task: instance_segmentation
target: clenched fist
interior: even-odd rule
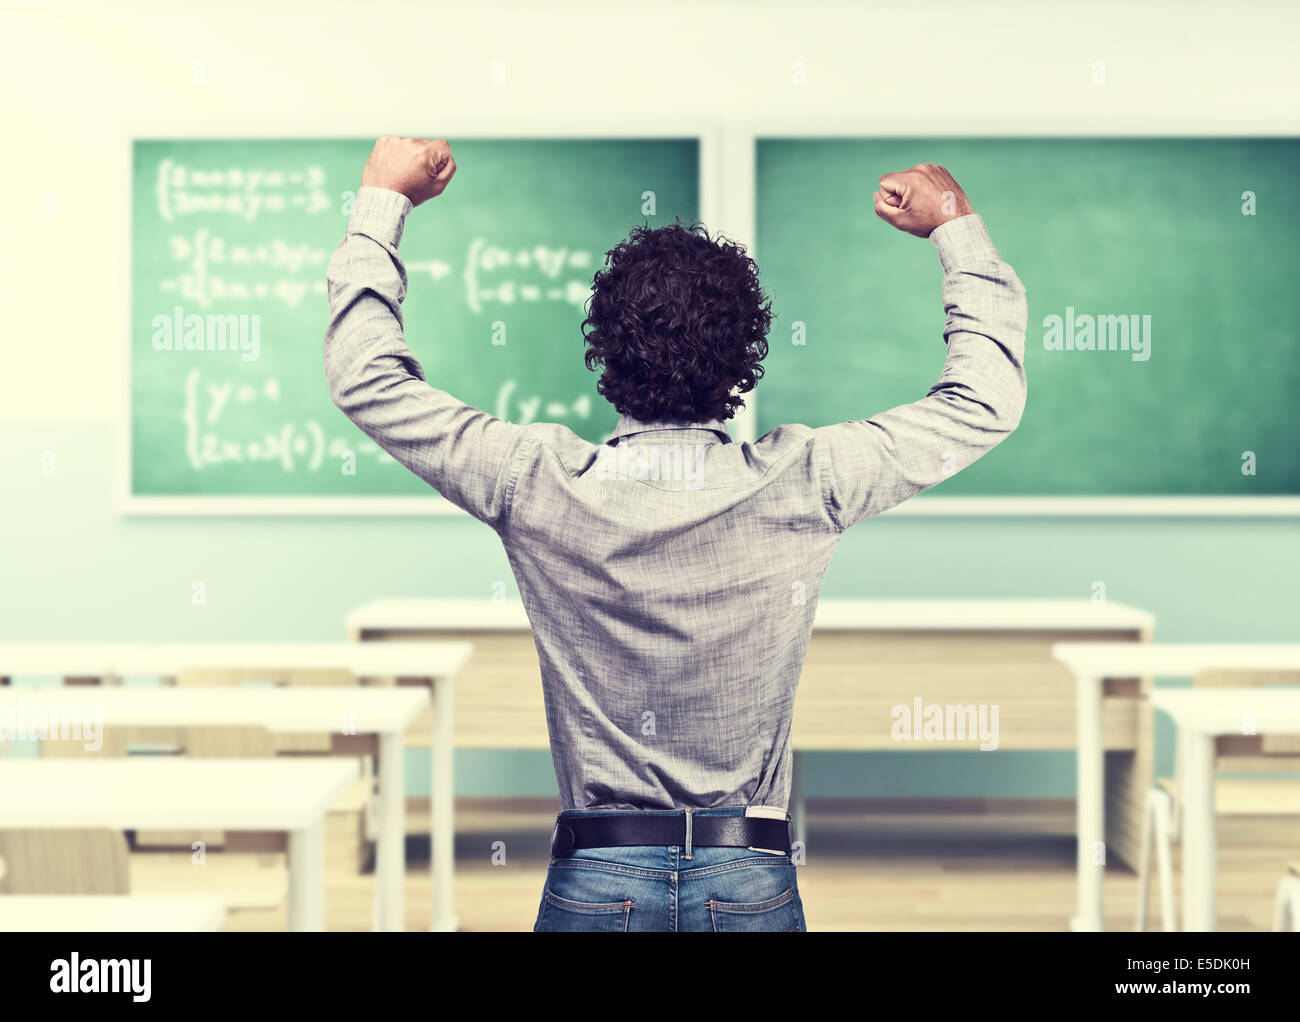
[[[363,171],[362,185],[387,189],[404,194],[414,207],[443,193],[457,168],[448,143],[445,139],[432,140],[387,136],[382,136],[377,140]]]
[[[876,215],[900,230],[926,239],[937,227],[951,220],[974,212],[964,192],[945,168],[932,164],[921,164],[909,170],[883,175],[880,180],[880,189],[873,193]]]

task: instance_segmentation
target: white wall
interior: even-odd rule
[[[905,133],[1300,133],[1300,82],[1293,49],[1300,34],[1300,4],[1146,3],[749,3],[552,3],[296,4],[227,3],[180,13],[152,2],[133,10],[86,4],[0,13],[7,54],[0,67],[4,138],[5,243],[0,248],[4,367],[0,374],[0,418],[16,420],[114,419],[121,408],[129,289],[127,199],[128,141],[132,134],[200,133],[449,134],[448,125],[492,127],[542,119],[607,124],[617,120],[818,123]],[[1107,85],[1092,85],[1092,61],[1106,61]],[[791,84],[794,61],[806,62],[807,85]],[[492,61],[505,62],[506,85],[491,82]],[[715,226],[744,237],[744,219]],[[194,85],[192,67],[201,60],[207,82]],[[41,212],[45,194],[54,195],[55,215]]]

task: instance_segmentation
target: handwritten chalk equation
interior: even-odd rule
[[[313,473],[337,468],[348,454],[366,458],[376,465],[400,466],[393,458],[370,440],[355,434],[331,433],[319,419],[281,417],[282,386],[273,376],[253,383],[239,383],[193,369],[185,375],[183,412],[185,456],[190,468],[196,472],[221,467],[277,465],[284,473]],[[589,420],[592,404],[590,395],[583,394],[571,401],[549,400],[537,393],[520,393],[518,380],[508,379],[498,389],[495,416],[524,426],[535,421]]]
[[[544,245],[510,248],[492,243],[482,238],[475,238],[469,245],[461,277],[466,305],[474,314],[497,313],[495,306],[556,302],[583,307],[591,293],[590,267],[592,258],[591,251],[549,247]],[[455,271],[455,264],[447,259],[433,258],[410,258],[405,264],[409,277],[426,275],[435,283],[447,282]],[[566,275],[564,271],[575,269],[585,272]],[[511,272],[511,276],[500,280],[502,272]]]
[[[205,229],[199,229],[189,236],[173,235],[167,239],[171,261],[182,264],[178,276],[161,279],[157,286],[164,292],[203,306],[224,301],[274,300],[292,308],[297,308],[308,295],[322,296],[328,293],[323,270],[330,256],[329,249],[272,237],[256,244],[234,243]],[[246,269],[278,272],[283,275],[250,281],[231,278],[225,274]],[[294,275],[304,275],[310,271],[315,279],[297,280]]]
[[[171,260],[182,267],[176,276],[161,279],[157,286],[171,297],[206,306],[215,302],[271,300],[295,309],[308,299],[328,294],[320,271],[331,256],[328,249],[279,237],[252,244],[234,243],[205,228],[188,235],[174,235],[167,239]],[[338,208],[327,192],[328,178],[323,168],[311,163],[298,170],[284,171],[244,167],[222,168],[199,167],[168,158],[158,164],[155,186],[157,213],[166,223],[199,213],[217,213],[252,222],[264,214],[299,214],[311,217]],[[583,308],[590,296],[593,255],[591,250],[542,244],[508,245],[478,236],[469,243],[460,275],[468,308],[475,314],[500,314],[501,307],[551,303]],[[408,275],[427,276],[436,283],[452,278],[456,263],[444,256],[420,256],[406,260]],[[295,278],[310,272],[316,278],[306,282]]]
[[[332,253],[323,247],[272,236],[256,244],[238,243],[204,228],[187,235],[170,235],[166,241],[171,262],[178,264],[176,275],[159,279],[158,288],[166,294],[207,308],[218,302],[271,300],[296,309],[306,298],[328,294],[323,271]],[[584,269],[590,265],[591,252],[538,245],[529,248],[509,249],[478,238],[469,244],[462,278],[466,303],[473,312],[482,313],[486,304],[561,302],[582,307],[590,294],[590,279],[586,276],[564,278],[565,269]],[[408,274],[426,274],[435,282],[452,282],[456,264],[448,259],[430,258],[407,261]],[[488,275],[514,270],[525,274],[489,282]],[[244,280],[231,275],[240,272],[265,276]],[[529,273],[541,274],[541,284]]]
[[[193,470],[200,471],[218,466],[239,465],[277,464],[286,473],[306,472],[315,474],[325,467],[336,468],[350,454],[370,456],[378,463],[397,464],[388,454],[369,441],[357,442],[341,436],[328,437],[319,421],[309,419],[299,423],[289,422],[263,431],[251,439],[240,440],[223,437],[219,433],[192,428],[187,429],[186,450],[188,460]]]
[[[196,472],[219,466],[276,464],[286,473],[315,472],[338,466],[349,453],[368,457],[378,463],[398,464],[389,455],[371,441],[350,436],[328,434],[324,426],[315,419],[281,422],[269,427],[254,424],[241,439],[231,435],[237,430],[221,431],[222,419],[232,408],[254,404],[277,404],[281,397],[279,381],[273,377],[254,385],[204,378],[198,370],[191,370],[185,377],[183,415],[186,458],[191,468]]]
[[[187,237],[173,234],[168,240],[172,259],[178,261],[189,261],[196,267],[210,264],[266,267],[295,274],[306,268],[323,267],[331,254],[326,248],[303,243],[292,243],[279,238],[271,238],[258,244],[232,243],[222,236],[212,234],[204,227]]]
[[[495,414],[497,418],[520,425],[527,425],[537,420],[539,412],[544,416],[543,422],[571,418],[589,419],[591,411],[591,397],[585,394],[570,402],[546,400],[539,394],[517,395],[518,385],[516,380],[510,379],[503,382],[498,391]]]
[[[278,402],[281,397],[279,379],[272,377],[254,384],[244,383],[237,385],[230,381],[204,379],[198,370],[190,370],[185,379],[186,416],[206,425],[218,425],[222,415],[229,407],[264,402]]]
[[[473,312],[481,312],[485,303],[511,304],[515,302],[560,301],[582,306],[590,295],[592,254],[589,250],[548,247],[544,245],[511,248],[491,243],[484,238],[475,238],[470,242],[464,275],[468,305]],[[491,276],[504,270],[538,274],[548,283],[538,285],[527,278],[493,282]],[[580,274],[561,279],[566,270],[581,270]]]
[[[155,185],[155,196],[158,215],[166,221],[201,213],[220,213],[250,222],[265,213],[274,214],[290,212],[314,215],[335,209],[336,205],[324,189],[326,174],[320,166],[308,165],[300,170],[284,171],[241,168],[216,169],[195,167],[167,158],[159,163]]]

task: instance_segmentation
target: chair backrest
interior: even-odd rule
[[[184,670],[175,677],[176,687],[262,685],[270,684],[277,687],[300,686],[357,686],[358,680],[351,672],[337,669],[298,669],[286,670],[205,668]],[[293,753],[315,753],[328,754],[331,750],[331,738],[329,734],[309,733],[281,733],[274,735],[276,752]]]
[[[130,891],[128,850],[125,835],[118,831],[103,829],[53,829],[0,830],[0,893],[19,895],[126,894]]]
[[[147,746],[152,751],[179,754],[182,748],[184,729],[172,727],[111,727],[101,730],[97,749],[87,749],[85,739],[48,739],[40,742],[39,753],[44,758],[80,758],[94,756],[105,758],[119,758],[129,755],[134,748],[142,751]]]
[[[270,757],[275,756],[275,743],[272,735],[266,727],[241,726],[237,727],[204,726],[184,729],[182,751],[185,755],[208,758],[247,758]]]
[[[166,755],[187,755],[205,758],[248,758],[273,757],[276,753],[274,738],[267,728],[259,726],[151,727],[105,727],[101,737],[101,748],[96,751],[87,750],[83,740],[48,740],[40,743],[40,755],[56,758],[99,756],[115,758],[143,754]],[[172,830],[146,829],[135,831],[135,843],[137,848],[192,848],[197,841],[214,850],[227,844],[226,834],[218,830]]]
[[[263,726],[151,727],[105,727],[101,736],[101,747],[96,751],[87,750],[83,740],[52,739],[40,743],[41,756],[56,758],[75,758],[90,756],[117,758],[134,754],[182,754],[207,758],[238,758],[271,757],[276,753],[272,734]]]

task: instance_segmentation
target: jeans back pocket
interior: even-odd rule
[[[619,901],[595,903],[577,901],[564,898],[554,893],[549,886],[544,891],[542,907],[535,930],[539,932],[626,932],[635,903],[627,897]]]
[[[716,893],[711,894],[706,906],[709,910],[715,932],[763,932],[800,931],[804,930],[801,907],[792,883],[781,892],[773,897],[758,902],[730,902],[721,900]]]

